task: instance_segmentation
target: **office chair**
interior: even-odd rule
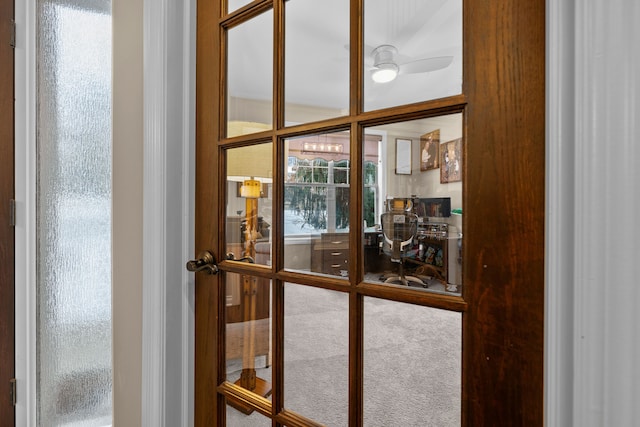
[[[395,209],[381,214],[383,241],[382,249],[384,253],[390,257],[391,262],[399,263],[399,271],[398,275],[389,276],[383,275],[386,283],[398,283],[408,286],[412,283],[422,286],[425,286],[424,282],[417,277],[404,275],[404,262],[405,258],[409,257],[413,248],[414,239],[416,235],[418,218],[414,213],[404,210]]]

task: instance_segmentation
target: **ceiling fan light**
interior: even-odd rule
[[[382,64],[378,64],[377,68],[372,71],[371,77],[374,82],[381,83],[385,83],[393,81],[397,77],[399,69],[396,63],[384,63]]]

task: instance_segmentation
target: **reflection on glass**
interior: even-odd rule
[[[461,294],[462,286],[462,177],[463,166],[462,113],[391,124],[365,129],[367,133],[377,132],[381,137],[381,161],[378,169],[365,165],[364,172],[364,211],[366,221],[364,234],[365,280],[392,285],[407,286],[428,291]],[[395,168],[396,145],[400,141],[412,144],[409,173],[398,174]]]
[[[228,8],[227,8],[229,13],[233,12],[242,7],[250,3],[253,0],[228,0]]]
[[[227,189],[226,250],[228,254],[233,254],[235,259],[267,266],[271,266],[271,235],[270,230],[272,219],[272,143],[267,143],[227,150]]]
[[[285,268],[302,271],[333,275],[348,278],[348,246],[350,185],[349,180],[350,163],[349,158],[349,134],[345,132],[310,136],[287,140],[285,146],[287,169],[285,180]],[[365,202],[364,221],[369,224],[376,224],[376,213],[375,202],[380,196],[379,176],[381,168],[380,135],[375,131],[365,135]]]
[[[271,294],[271,285],[270,280],[249,275],[231,273],[227,273],[226,278],[226,367],[227,381],[234,382],[238,385],[263,397],[268,397],[271,393],[271,312],[270,308]],[[241,404],[233,403],[234,407],[243,413],[251,412]]]
[[[462,0],[420,0],[395,2],[383,0],[364,0],[364,79],[365,111],[402,105],[460,94],[462,90]]]
[[[286,140],[285,151],[287,170],[285,174],[284,209],[285,258],[285,268],[290,269],[348,277],[349,211],[350,186],[349,179],[349,132],[340,132],[302,137]]]
[[[310,122],[344,115],[348,112],[349,100],[349,3],[342,0],[327,0],[314,2],[298,0],[291,0],[285,3],[285,22],[286,26],[285,53],[285,119],[289,124]]]
[[[348,294],[294,284],[285,284],[284,363],[285,407],[309,418],[328,426],[348,426],[348,330]]]
[[[272,420],[257,412],[254,412],[250,414],[244,414],[229,404],[227,404],[226,419],[226,427],[272,427]]]
[[[259,132],[272,127],[272,116],[273,36],[272,12],[268,11],[250,20],[230,29],[228,33],[227,101],[227,137]]]
[[[447,427],[459,426],[461,422],[461,313],[366,297],[364,304],[364,426],[429,426]]]

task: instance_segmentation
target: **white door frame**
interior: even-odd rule
[[[15,363],[17,386],[16,426],[36,426],[35,410],[36,390],[35,361],[36,357],[35,334],[35,284],[36,278],[35,263],[29,261],[36,259],[35,234],[35,198],[36,190],[35,169],[36,161],[35,138],[35,0],[15,1],[16,40],[15,57],[15,122],[15,196],[16,202],[15,253],[15,310],[16,314],[15,351]]]
[[[545,416],[547,426],[583,426],[588,427],[633,425],[639,418],[640,366],[637,362],[640,352],[640,295],[637,284],[640,273],[640,228],[637,224],[637,215],[640,210],[640,194],[638,190],[640,154],[637,143],[640,139],[640,129],[637,118],[640,108],[640,57],[636,54],[640,38],[640,10],[632,0],[547,0],[547,90],[546,235]]]
[[[571,364],[573,356],[572,335],[572,320],[573,292],[572,288],[573,266],[570,255],[573,251],[572,229],[573,213],[573,169],[566,166],[573,157],[574,143],[573,121],[567,119],[574,110],[572,80],[575,73],[574,58],[566,53],[571,51],[573,42],[573,0],[548,0],[547,5],[547,39],[546,138],[546,244],[545,251],[546,273],[545,312],[545,376],[544,380],[545,400],[545,424],[549,426],[571,426],[572,410],[572,373]]]
[[[194,256],[195,142],[195,0],[144,1],[144,120],[145,124],[144,169],[144,210],[143,345],[142,426],[193,426],[194,292],[194,276],[185,269],[185,262]]]

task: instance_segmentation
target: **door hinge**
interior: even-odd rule
[[[17,382],[15,378],[14,378],[10,380],[10,396],[13,406],[17,406]]]
[[[9,207],[10,211],[9,214],[9,218],[10,226],[15,227],[16,225],[16,203],[14,199],[10,199],[9,203]]]
[[[13,48],[17,47],[16,46],[16,23],[14,19],[12,19],[11,22],[11,26],[10,45]]]

